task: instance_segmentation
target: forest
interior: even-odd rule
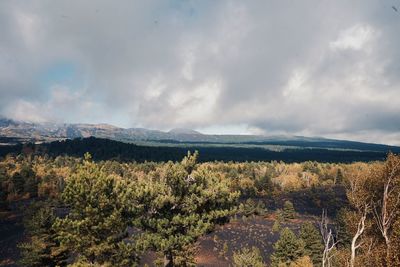
[[[345,162],[349,163],[358,161],[369,162],[369,161],[384,160],[388,150],[396,153],[400,153],[400,148],[395,146],[372,145],[364,143],[357,146],[355,142],[338,141],[336,150],[331,148],[335,146],[326,147],[327,143],[314,143],[314,147],[309,147],[310,143],[297,141],[275,142],[270,142],[266,145],[273,146],[268,148],[263,147],[263,143],[242,143],[234,142],[230,144],[224,143],[212,143],[190,142],[182,143],[169,140],[167,146],[163,146],[161,140],[156,143],[148,142],[140,145],[101,138],[92,137],[84,138],[69,139],[45,143],[21,143],[14,145],[0,145],[0,156],[5,156],[10,153],[17,154],[31,154],[54,157],[64,155],[78,157],[83,157],[85,152],[89,152],[95,160],[107,160],[130,161],[142,162],[149,161],[161,162],[170,160],[175,161],[179,161],[186,155],[187,151],[199,151],[200,155],[199,162],[216,161],[233,161],[237,162],[256,161],[270,161],[275,160],[289,162],[297,162],[312,161],[337,163],[341,162]]]
[[[202,153],[189,152],[179,160],[162,162],[141,162],[95,158],[88,152],[82,157],[64,155],[56,156],[26,152],[22,154],[7,154],[0,162],[0,235],[0,266],[280,266],[352,266],[400,266],[400,156],[391,153],[382,161],[339,163],[308,161],[297,163],[274,161],[225,162],[221,161],[199,162]]]

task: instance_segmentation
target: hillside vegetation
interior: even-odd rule
[[[220,144],[198,143],[167,143],[161,146],[153,143],[147,143],[139,145],[92,137],[87,138],[79,138],[72,140],[55,141],[50,143],[46,143],[36,144],[32,143],[12,145],[0,146],[0,156],[4,156],[10,153],[18,154],[49,155],[53,157],[64,155],[79,157],[83,157],[85,152],[89,152],[95,160],[107,160],[130,161],[142,162],[146,161],[165,162],[169,160],[177,161],[183,158],[186,154],[188,150],[195,151],[199,151],[201,155],[199,159],[201,162],[212,161],[234,161],[238,162],[253,161],[275,161],[296,162],[313,161],[337,163],[347,163],[359,161],[370,162],[368,161],[384,160],[390,149],[386,147],[376,151],[365,149],[366,150],[344,149],[333,149],[325,147],[319,148],[311,148],[304,145],[295,147],[278,145],[270,146],[247,144]],[[395,146],[393,152],[399,151]]]
[[[7,239],[1,240],[2,258],[1,264],[11,266],[142,266],[231,266],[398,266],[400,258],[398,241],[400,236],[400,157],[389,153],[385,162],[343,164],[308,161],[300,163],[266,162],[198,162],[198,153],[188,154],[179,162],[121,162],[112,160],[96,161],[87,153],[84,157],[28,155],[7,156],[0,163],[0,177],[1,187],[0,204],[2,211],[1,231]],[[18,225],[23,222],[23,234]]]

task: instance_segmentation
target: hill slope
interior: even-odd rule
[[[147,146],[176,146],[180,147],[195,146],[217,147],[226,146],[230,147],[253,148],[259,147],[275,151],[281,151],[285,149],[318,149],[341,150],[367,151],[386,152],[391,151],[396,152],[400,152],[400,147],[376,144],[320,138],[296,136],[273,136],[251,135],[209,135],[188,129],[174,129],[168,132],[138,128],[121,128],[106,124],[63,124],[45,123],[41,124],[17,121],[3,118],[0,118],[0,144],[35,143],[50,142],[68,139],[94,137],[102,138],[131,143],[141,144]]]

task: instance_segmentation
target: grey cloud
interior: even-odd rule
[[[253,2],[233,1],[61,1],[43,1],[27,2],[23,1],[1,1],[0,6],[0,114],[24,119],[81,122],[104,122],[129,127],[139,126],[163,129],[178,127],[199,128],[244,125],[259,132],[319,135],[399,144],[400,84],[400,38],[398,34],[400,16],[390,8],[396,2],[368,1],[257,1]],[[59,62],[67,62],[75,66],[83,78],[82,84],[71,86],[60,84],[45,87],[40,79],[41,73]]]

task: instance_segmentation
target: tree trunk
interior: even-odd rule
[[[350,267],[354,267],[356,254],[356,250],[359,248],[360,244],[357,244],[357,242],[360,237],[363,233],[365,229],[365,222],[367,214],[368,205],[365,205],[365,207],[362,215],[358,223],[357,230],[357,231],[353,237],[351,245],[351,252]]]
[[[358,237],[359,239],[360,234],[358,231],[354,237],[353,237],[351,245],[351,252],[350,267],[354,267],[356,254],[357,244],[356,244]]]
[[[174,265],[173,260],[173,256],[171,252],[167,252],[164,256],[164,267],[173,267]]]
[[[384,235],[386,247],[386,259],[388,266],[391,262],[391,243],[389,238],[387,234]]]

